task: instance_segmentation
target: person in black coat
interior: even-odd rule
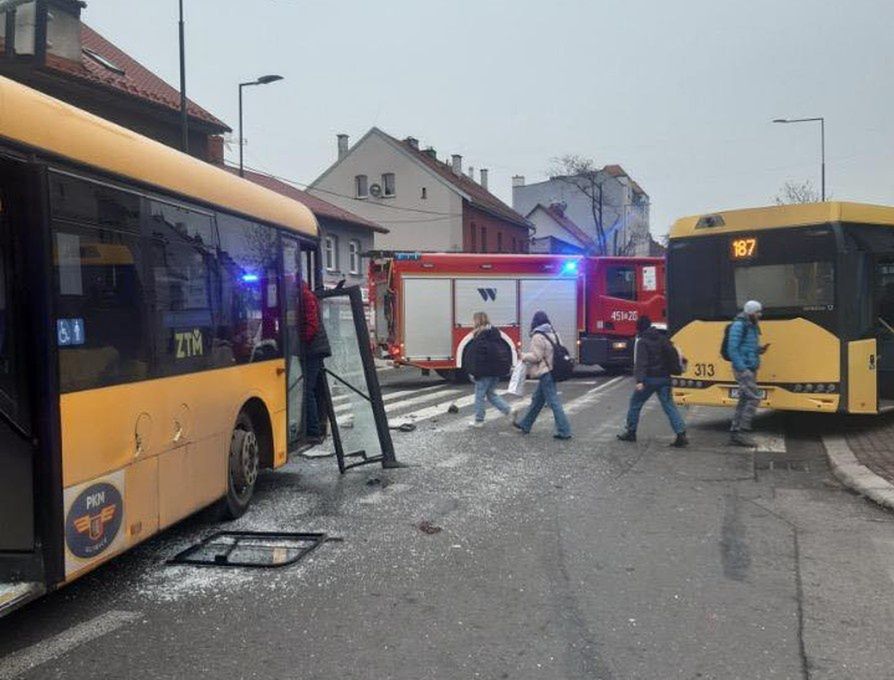
[[[625,431],[617,436],[622,441],[635,442],[638,423],[641,410],[652,394],[656,394],[676,434],[673,446],[684,447],[688,445],[685,423],[674,403],[671,392],[671,364],[680,362],[676,349],[664,333],[653,327],[649,316],[641,316],[637,322],[638,334],[634,352],[635,358],[634,373],[636,387],[630,401]]]
[[[483,425],[485,418],[486,401],[490,401],[493,406],[506,416],[510,416],[511,408],[504,399],[496,394],[495,388],[500,378],[508,376],[512,369],[511,348],[503,339],[499,331],[491,325],[485,312],[476,312],[473,317],[474,328],[472,341],[466,351],[465,368],[475,382],[475,418],[471,425],[478,428]]]

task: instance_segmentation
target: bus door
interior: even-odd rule
[[[22,280],[20,248],[26,219],[24,201],[27,194],[23,165],[0,160],[0,612],[17,605],[32,592],[42,588],[42,584],[26,582],[42,580],[36,551],[35,527],[34,479],[36,456],[32,426],[24,350],[27,333],[24,313],[24,302]]]
[[[876,304],[874,309],[877,349],[876,347],[879,396],[888,399],[894,398],[894,256],[877,260],[875,271],[874,291]]]
[[[385,467],[398,467],[371,350],[361,291],[358,286],[326,290],[319,293],[322,323],[328,337],[331,353],[324,363],[323,399],[331,430],[331,438],[340,471],[368,463],[380,463]]]
[[[295,239],[283,235],[283,269],[284,283],[283,287],[285,318],[287,397],[288,447],[291,452],[299,445],[303,430],[304,383],[300,357],[300,294],[299,287],[302,279],[301,254],[300,243]]]

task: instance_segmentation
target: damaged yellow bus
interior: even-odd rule
[[[300,433],[300,388],[286,383],[298,359],[298,287],[318,249],[318,228],[313,214],[301,204],[9,80],[0,77],[0,614],[74,579],[204,506],[219,502],[232,517],[246,511],[260,468],[282,466]]]
[[[731,365],[721,358],[720,348],[725,328],[747,300],[756,299],[763,303],[762,342],[770,345],[758,374],[763,407],[814,412],[878,413],[894,395],[894,208],[845,202],[826,202],[729,211],[680,219],[671,229],[668,252],[668,318],[673,340],[689,360],[686,373],[674,381],[674,396],[679,404],[734,406],[738,397]]]

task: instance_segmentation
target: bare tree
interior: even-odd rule
[[[821,199],[810,181],[807,180],[802,182],[790,181],[786,181],[782,188],[780,193],[775,198],[775,203],[778,205],[811,203],[817,202]]]
[[[551,176],[570,185],[586,197],[589,202],[595,227],[596,242],[598,255],[608,255],[603,216],[604,211],[603,190],[603,185],[608,178],[602,173],[593,160],[574,154],[570,154],[554,159],[550,172]]]

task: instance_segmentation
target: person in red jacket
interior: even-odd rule
[[[325,357],[331,356],[331,350],[327,335],[321,321],[319,303],[316,296],[310,289],[306,282],[302,282],[300,289],[300,337],[302,342],[305,385],[305,433],[309,439],[320,440],[322,435],[317,397],[317,389]]]

